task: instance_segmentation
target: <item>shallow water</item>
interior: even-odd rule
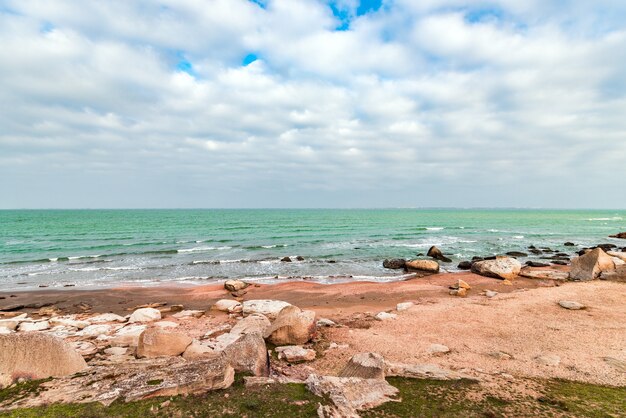
[[[301,279],[329,282],[352,280],[397,280],[402,278],[399,272],[382,268],[382,260],[391,257],[411,258],[426,252],[431,245],[436,245],[454,261],[441,267],[454,272],[457,262],[476,256],[500,254],[510,251],[524,251],[530,245],[572,253],[580,247],[609,242],[626,247],[626,241],[606,238],[610,234],[626,230],[626,211],[605,210],[583,211],[549,210],[420,210],[410,209],[368,210],[258,210],[0,210],[0,285],[3,290],[24,290],[40,286],[59,287],[70,284],[80,287],[107,287],[123,283],[152,284],[168,282],[191,283],[206,283],[234,277],[265,281]],[[304,261],[280,262],[285,257],[303,256]],[[579,247],[563,247],[565,241],[574,241]]]

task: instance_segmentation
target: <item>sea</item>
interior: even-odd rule
[[[610,239],[608,235],[626,230],[626,210],[414,209],[211,209],[173,210],[0,210],[0,291],[12,291],[45,288],[71,289],[116,287],[122,285],[154,286],[161,285],[207,284],[237,278],[266,283],[296,280],[330,283],[362,280],[384,282],[407,279],[407,275],[400,271],[382,268],[382,261],[387,258],[415,258],[423,255],[435,244],[453,261],[442,265],[442,271],[456,271],[458,262],[477,256],[488,256],[526,250],[529,246],[546,247],[571,254],[581,248],[607,242],[626,247],[626,240]],[[568,241],[575,243],[574,247],[563,246]],[[527,259],[542,259],[531,254]],[[288,256],[292,261],[280,261]]]

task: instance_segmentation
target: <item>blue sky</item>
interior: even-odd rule
[[[240,0],[82,1],[79,7],[71,0],[2,0],[0,10],[0,208],[113,207],[567,207],[625,208],[626,196],[621,190],[626,148],[626,6],[607,1],[462,0]]]

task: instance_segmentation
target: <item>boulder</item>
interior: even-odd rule
[[[279,261],[284,262],[292,262],[291,258],[287,256],[284,257]]]
[[[260,335],[265,335],[266,331],[271,327],[271,323],[268,318],[263,315],[259,314],[254,314],[244,318],[240,320],[234,325],[230,331],[230,333],[240,335],[256,332],[262,334]]]
[[[355,377],[369,379],[385,379],[385,360],[380,354],[368,352],[366,353],[359,353],[352,356],[348,363],[339,374],[340,377]]]
[[[413,260],[406,261],[406,267],[408,270],[412,270],[430,273],[435,273],[439,272],[439,266],[438,262],[433,260],[428,260],[417,259]]]
[[[203,344],[196,340],[194,340],[185,350],[181,356],[187,360],[194,360],[202,358],[214,357],[222,354],[214,350],[208,346]]]
[[[41,333],[26,333],[18,334],[0,335],[0,387],[9,385],[19,379],[41,379],[53,376],[62,376],[69,375],[83,371],[88,367],[83,357],[72,348],[69,344],[58,338]]]
[[[112,331],[113,326],[106,324],[98,324],[96,325],[90,325],[84,328],[84,329],[77,333],[77,335],[87,337],[97,337],[101,335],[105,335]]]
[[[576,244],[572,242],[568,242],[570,241],[566,242],[562,245],[567,246],[576,246]]]
[[[358,417],[355,411],[363,410],[373,408],[392,400],[399,393],[398,389],[392,386],[383,379],[366,379],[351,377],[319,376],[311,373],[305,382],[307,387],[313,394],[323,397],[328,397],[336,407],[340,409],[340,416],[336,411],[334,417]]]
[[[286,307],[281,310],[276,319],[269,329],[267,329],[264,335],[267,340],[275,345],[298,345],[303,344],[309,341],[316,335],[315,311],[302,311],[297,307],[292,305]]]
[[[69,343],[75,351],[76,350],[79,354],[85,358],[92,358],[98,351],[98,347],[94,343],[86,341],[75,341]]]
[[[49,322],[44,320],[45,321],[36,321],[32,322],[28,321],[21,322],[18,326],[18,331],[23,332],[30,332],[46,330],[50,328]]]
[[[523,252],[515,251],[511,251],[506,253],[506,255],[513,257],[526,257],[529,255]]]
[[[451,259],[447,257],[442,253],[440,249],[435,246],[431,246],[427,253],[427,256],[440,261],[445,262],[447,263],[452,261]]]
[[[522,264],[517,260],[510,257],[498,257],[494,260],[487,260],[475,262],[472,266],[471,271],[475,273],[483,276],[501,279],[505,279],[509,280],[514,278],[519,274]]]
[[[321,318],[317,320],[316,325],[318,327],[336,327],[337,325],[337,323],[327,318]]]
[[[609,271],[615,270],[615,265],[611,257],[604,252],[601,248],[596,248],[586,254],[573,259],[570,274],[570,280],[576,280],[585,281],[597,279],[601,273]]]
[[[111,345],[115,347],[137,347],[139,343],[139,337],[146,329],[146,325],[129,325],[131,326],[126,326],[116,331],[111,339]]]
[[[7,319],[4,319],[0,320],[0,328],[4,328],[9,330],[11,331],[15,331],[21,322],[23,322],[27,317],[26,313],[21,315],[17,316]]]
[[[384,268],[393,269],[403,269],[405,268],[406,260],[401,258],[398,258],[394,259],[385,259],[383,262],[383,266]]]
[[[282,309],[287,306],[293,306],[287,302],[275,300],[250,300],[243,302],[243,315],[250,315],[255,313],[259,313],[264,315],[271,320],[276,318]]]
[[[621,232],[614,235],[611,235],[608,237],[621,239],[626,239],[626,232]]]
[[[311,361],[316,358],[316,352],[311,349],[306,349],[300,346],[285,346],[281,347],[277,347],[275,350],[278,354],[278,359],[284,359],[289,362],[296,362]]]
[[[224,287],[227,291],[232,292],[236,292],[244,289],[248,287],[249,283],[244,282],[240,280],[228,280],[224,283]]]
[[[267,348],[264,340],[261,334],[257,333],[249,333],[241,336],[234,342],[226,347],[223,351],[225,358],[227,358],[236,371],[241,372],[246,372],[251,373],[256,376],[268,376],[269,372],[269,358]]]
[[[129,319],[129,323],[144,322],[149,322],[156,321],[161,319],[161,313],[158,309],[152,308],[141,308],[134,311],[131,315]]]
[[[221,299],[216,302],[211,308],[219,311],[231,313],[243,312],[243,307],[241,303],[235,300],[225,299]]]
[[[472,265],[472,262],[470,261],[461,261],[456,267],[462,270],[470,270]]]
[[[192,342],[191,338],[184,334],[155,328],[145,330],[140,336],[137,351],[137,358],[151,358],[163,356],[177,356],[183,353]]]

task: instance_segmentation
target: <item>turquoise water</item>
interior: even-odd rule
[[[0,285],[3,290],[36,288],[40,286],[59,287],[70,284],[79,287],[106,287],[123,283],[150,284],[171,282],[188,283],[206,283],[234,277],[263,281],[304,280],[331,282],[362,279],[384,281],[402,279],[401,272],[381,268],[382,259],[392,257],[411,258],[426,252],[431,245],[438,245],[455,262],[443,265],[446,270],[455,270],[457,262],[472,257],[524,250],[530,245],[572,252],[578,248],[562,246],[565,241],[574,241],[579,247],[608,242],[626,246],[626,241],[606,238],[610,234],[626,230],[626,211],[464,210],[258,210],[0,210]],[[302,256],[305,260],[288,263],[279,261],[284,256]]]

